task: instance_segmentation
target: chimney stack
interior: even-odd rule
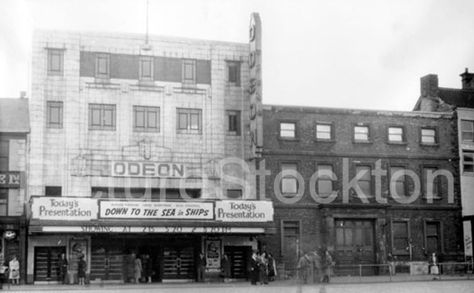
[[[421,97],[438,97],[438,76],[435,74],[429,74],[420,78],[420,85]]]
[[[465,72],[459,75],[462,77],[462,89],[467,89],[474,90],[474,73],[470,73],[468,72],[468,68],[465,68]]]

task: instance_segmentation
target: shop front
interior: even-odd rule
[[[64,197],[58,198],[36,197],[32,199],[28,261],[28,280],[35,283],[59,281],[58,260],[60,254],[65,253],[69,262],[69,282],[76,281],[77,263],[80,256],[84,256],[87,263],[87,275],[90,282],[134,282],[135,268],[139,258],[142,268],[142,277],[139,281],[166,282],[196,281],[201,252],[206,259],[205,279],[219,278],[222,257],[225,252],[231,261],[231,277],[237,279],[246,278],[248,260],[253,249],[257,249],[259,236],[273,231],[273,207],[271,202],[259,201],[173,202],[115,201],[81,198]]]

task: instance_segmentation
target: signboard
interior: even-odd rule
[[[111,161],[111,173],[113,177],[141,177],[164,178],[186,178],[185,168],[184,164],[171,163],[149,162],[125,161]]]
[[[0,172],[0,187],[9,188],[19,188],[20,186],[20,172]]]
[[[207,266],[205,267],[212,269],[219,269],[221,265],[221,241],[217,239],[206,239],[206,260]]]
[[[222,201],[216,201],[215,213],[216,215],[216,221],[229,222],[268,222],[273,221],[273,207],[272,202],[268,201],[229,201],[226,200]]]
[[[32,204],[32,219],[65,221],[82,220],[90,220],[97,219],[98,205],[96,199],[86,198],[58,197],[34,197]]]
[[[256,158],[261,156],[263,145],[263,136],[262,125],[263,121],[262,106],[262,48],[261,43],[262,39],[261,22],[260,17],[258,13],[252,13],[251,15],[249,35],[249,73],[250,77],[248,90],[250,97],[250,127],[251,149],[251,157]]]
[[[100,218],[139,219],[203,219],[214,219],[213,207],[213,203],[193,202],[155,202],[121,201],[100,201]]]
[[[129,225],[113,226],[105,224],[86,224],[88,225],[74,226],[45,226],[41,227],[41,231],[47,233],[51,232],[70,233],[177,233],[175,234],[184,233],[200,233],[229,234],[261,234],[265,232],[265,228],[253,227],[226,227],[212,226],[208,227],[198,226],[191,227],[173,226],[162,226],[158,227],[152,226],[131,226]]]
[[[465,221],[463,222],[464,240],[464,253],[466,257],[472,257],[473,255],[472,233],[471,221]]]

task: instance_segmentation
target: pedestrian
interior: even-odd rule
[[[314,250],[311,254],[311,258],[313,266],[313,280],[316,284],[317,283],[321,282],[322,268],[321,257],[317,250]]]
[[[276,264],[275,260],[272,254],[270,253],[268,253],[268,273],[269,281],[274,281],[277,275]]]
[[[332,274],[332,268],[334,264],[332,257],[327,249],[324,249],[323,260],[322,258],[323,268],[323,273],[322,282],[324,283],[328,283],[330,282],[330,278]]]
[[[205,256],[202,252],[200,253],[199,254],[197,271],[198,271],[197,277],[197,281],[199,282],[203,282],[205,279],[205,270],[207,265],[207,261]]]
[[[434,275],[436,276],[432,279],[434,280],[436,280],[438,279],[437,275],[439,275],[438,257],[437,256],[435,252],[434,252],[430,255],[429,260],[429,274]]]
[[[257,252],[253,251],[252,254],[250,261],[250,277],[251,285],[257,285],[259,271],[258,258]]]
[[[77,268],[78,266],[78,281],[79,285],[85,285],[86,269],[87,265],[85,260],[84,259],[84,255],[81,254],[79,258]]]
[[[224,253],[223,257],[221,261],[221,272],[224,282],[228,282],[230,281],[231,273],[231,264],[227,254]]]
[[[298,274],[298,279],[305,284],[308,282],[309,275],[312,264],[311,260],[307,254],[301,253],[303,255],[299,258],[297,266]]]
[[[65,253],[61,253],[58,263],[59,273],[59,282],[63,283],[61,284],[66,284],[67,282],[68,263]]]
[[[395,257],[390,253],[388,253],[387,256],[387,260],[389,268],[389,274],[392,276],[396,274],[395,259]]]
[[[19,285],[20,273],[20,265],[16,255],[13,255],[12,259],[9,263],[9,278],[11,283],[14,284]]]
[[[262,252],[259,257],[258,259],[259,275],[259,280],[261,284],[269,285],[268,284],[268,261],[266,252]]]
[[[153,275],[152,268],[152,262],[149,255],[148,254],[144,254],[146,255],[143,255],[143,259],[142,263],[143,267],[143,273],[145,282],[150,283],[152,282],[152,273]]]
[[[140,283],[140,281],[142,274],[143,269],[141,259],[138,257],[136,257],[134,261],[134,280],[136,284]]]

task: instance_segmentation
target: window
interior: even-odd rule
[[[8,171],[9,169],[9,140],[0,140],[0,171]]]
[[[434,252],[439,253],[442,251],[441,243],[440,228],[440,222],[438,221],[426,221],[425,224],[425,246],[426,252],[430,254]]]
[[[159,132],[160,118],[160,108],[158,107],[138,106],[134,106],[133,111],[134,109],[134,130],[138,132]]]
[[[401,167],[391,167],[390,169],[390,173],[392,178],[390,181],[390,192],[392,196],[392,197],[401,196],[406,196],[407,194],[407,186],[405,168]],[[402,175],[397,175],[396,179],[393,176],[396,172],[400,173],[401,171]],[[394,186],[395,190],[392,190],[392,184],[396,185]],[[393,192],[396,191],[396,193]]]
[[[474,142],[474,121],[468,120],[462,120],[461,123],[461,137],[463,142]]]
[[[428,183],[428,174],[432,174],[437,171],[437,168],[433,167],[424,167],[423,170],[423,179],[422,177],[423,183],[424,197],[426,198],[428,195],[429,188]],[[433,198],[440,198],[439,189],[440,191],[440,183],[439,176],[437,176],[433,178],[432,185],[432,189]]]
[[[354,126],[354,140],[357,141],[369,141],[369,127],[367,126]]]
[[[195,85],[196,81],[196,64],[195,60],[188,59],[184,59],[183,61],[182,80],[182,81],[184,85],[188,85],[190,86]]]
[[[318,164],[317,169],[319,176],[318,175],[317,186],[317,191],[318,195],[323,197],[331,195],[334,189],[333,182],[333,166],[328,164]]]
[[[89,130],[115,130],[116,120],[116,106],[107,104],[89,104]]]
[[[101,78],[106,79],[110,78],[110,55],[106,53],[97,53],[96,58],[96,73],[95,77],[97,78]]]
[[[296,136],[296,123],[282,122],[280,124],[280,137],[283,138],[295,138]]]
[[[60,49],[48,49],[48,62],[47,67],[48,75],[63,75],[63,60],[64,50]]]
[[[46,186],[45,189],[45,196],[58,197],[60,197],[62,194],[62,187],[60,186]]]
[[[290,263],[294,263],[295,267],[297,262],[300,237],[300,221],[282,221],[281,228],[281,253],[284,258],[284,260]]]
[[[240,135],[240,111],[227,111],[228,123],[228,132],[229,134]]]
[[[298,190],[297,178],[296,177],[285,172],[286,171],[297,171],[297,164],[295,163],[282,163],[281,166],[282,175],[281,184],[281,191],[283,195],[292,196],[296,194],[297,194]]]
[[[392,222],[392,249],[393,253],[398,255],[409,254],[409,249],[408,251],[409,245],[410,234],[409,227],[409,220],[397,220]]]
[[[57,101],[47,101],[47,127],[50,128],[62,128],[63,126],[63,102]]]
[[[199,133],[202,128],[202,109],[197,109],[177,108],[177,128],[180,133]]]
[[[323,123],[319,123],[317,124],[316,125],[316,139],[319,140],[331,140],[332,138],[332,125],[330,124]]]
[[[142,81],[153,81],[154,76],[153,75],[153,57],[147,56],[140,56],[139,63],[139,79]]]
[[[371,167],[369,166],[357,166],[356,169],[356,175],[361,174],[361,176],[359,180],[358,179],[358,184],[364,196],[371,196],[372,194],[372,184]]]
[[[462,160],[463,168],[463,172],[474,172],[474,151],[469,151],[463,150],[463,162]]]
[[[10,189],[4,188],[0,188],[0,216],[7,216],[8,210],[8,190]],[[0,244],[1,246],[1,242]]]
[[[240,189],[227,189],[227,198],[234,199],[238,199],[242,198],[242,190]]]
[[[240,86],[240,66],[241,66],[240,62],[236,61],[227,61],[228,75],[228,82],[233,84],[237,86]]]
[[[404,135],[403,128],[401,127],[389,127],[388,130],[388,141],[391,142],[403,142],[404,140]]]
[[[422,128],[421,131],[421,143],[424,144],[435,144],[437,143],[436,130],[437,129],[429,128]]]

